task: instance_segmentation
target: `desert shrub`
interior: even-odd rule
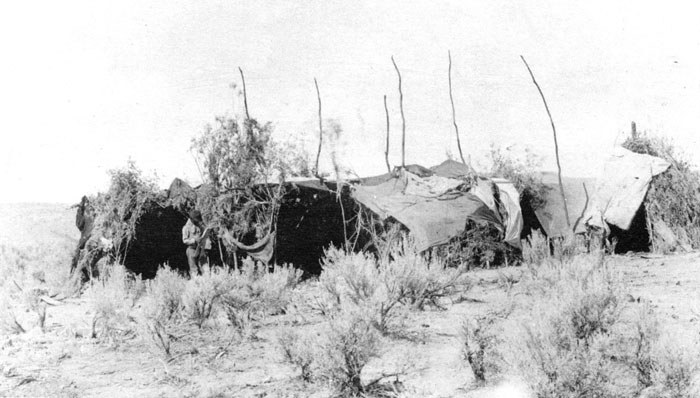
[[[85,296],[92,307],[93,313],[91,325],[91,337],[110,341],[114,344],[119,342],[121,337],[132,332],[129,317],[135,303],[141,293],[140,284],[124,267],[118,264],[114,264],[109,268],[109,272],[97,279],[93,280],[86,291]]]
[[[154,348],[154,351],[161,354],[167,359],[172,358],[172,338],[173,332],[176,326],[180,326],[180,319],[174,315],[168,315],[169,310],[156,295],[149,292],[142,304],[139,320],[139,333],[150,346]]]
[[[406,292],[402,291],[396,280],[389,279],[385,269],[381,270],[373,256],[365,253],[354,253],[331,247],[326,252],[323,262],[323,271],[319,278],[319,282],[328,297],[327,301],[333,311],[351,310],[362,309],[369,322],[383,333],[388,333],[402,318],[400,308],[401,302],[406,296]]]
[[[180,334],[185,326],[183,317],[184,307],[183,297],[186,290],[187,280],[176,271],[164,265],[158,271],[154,279],[146,283],[146,293],[141,303],[141,309],[138,320],[140,334],[154,351],[161,354],[167,359],[172,358],[172,350],[173,336]]]
[[[277,341],[283,356],[284,360],[298,367],[301,373],[300,375],[303,381],[308,382],[312,380],[314,370],[313,367],[315,359],[315,347],[318,342],[306,335],[291,329],[279,334]]]
[[[362,308],[375,327],[384,334],[396,329],[403,318],[404,307],[410,305],[421,310],[426,304],[439,305],[438,300],[460,288],[468,285],[463,268],[446,268],[443,263],[436,260],[431,261],[417,251],[413,243],[405,237],[393,246],[387,258],[378,260],[372,255],[365,253],[355,253],[332,247],[327,250],[322,261],[323,271],[318,281],[329,298],[328,302],[338,310],[345,308]]]
[[[697,340],[691,345],[681,343],[669,334],[658,339],[652,347],[651,352],[652,371],[651,376],[652,386],[644,391],[646,397],[653,398],[687,398],[700,396],[700,361],[700,345]]]
[[[523,262],[526,264],[540,264],[550,257],[551,257],[551,252],[549,240],[540,230],[534,230],[526,239],[522,240],[522,252]]]
[[[564,237],[551,239],[547,237],[538,230],[534,230],[532,234],[522,241],[522,260],[528,269],[531,276],[536,276],[539,267],[544,264],[551,266],[553,262],[561,264],[566,262],[573,261],[576,256],[582,255],[585,257],[589,251],[586,236],[570,234]],[[601,250],[592,250],[591,253],[600,257],[606,253]]]
[[[192,321],[200,328],[212,315],[222,299],[225,293],[229,291],[233,285],[233,277],[228,267],[211,267],[206,265],[202,267],[201,274],[193,276],[186,282],[182,297],[183,309],[186,318]]]
[[[284,310],[289,302],[291,289],[295,288],[301,279],[302,271],[288,264],[280,265],[274,265],[271,269],[259,262],[255,262],[249,258],[244,261],[240,271],[241,280],[250,297],[254,299],[258,302],[260,307],[270,314],[278,313]]]
[[[654,315],[653,311],[646,303],[634,312],[634,318],[632,321],[632,330],[630,335],[627,358],[626,359],[630,366],[635,372],[638,385],[642,388],[650,387],[653,383],[653,376],[655,365],[654,355],[652,350],[660,335],[660,326],[657,319]]]
[[[518,285],[526,294],[525,308],[529,308],[526,320],[515,321],[518,327],[513,329],[507,343],[500,347],[506,363],[514,364],[514,370],[526,380],[537,397],[580,397],[584,396],[607,397],[631,396],[658,397],[690,397],[697,393],[700,370],[697,346],[681,346],[678,341],[665,338],[657,317],[648,304],[640,305],[629,301],[618,276],[600,255],[579,256],[557,260],[547,257],[539,264],[530,266],[523,272],[523,283]]]
[[[321,335],[318,348],[315,352],[315,377],[328,383],[344,396],[356,396],[364,392],[365,388],[362,383],[361,378],[362,371],[369,361],[378,355],[379,336],[374,326],[362,314],[353,311],[331,318],[326,325],[327,329]]]
[[[155,278],[148,283],[147,288],[147,293],[148,297],[154,300],[155,311],[159,317],[170,319],[178,316],[182,310],[183,304],[183,295],[188,281],[176,271],[167,266],[163,266],[158,270]]]
[[[463,357],[469,364],[477,383],[484,383],[486,380],[486,375],[489,368],[488,358],[489,352],[495,344],[495,337],[491,332],[490,327],[494,320],[486,317],[480,317],[472,319],[466,319],[463,321],[461,333]]]
[[[670,167],[666,172],[654,177],[644,202],[646,212],[647,224],[651,237],[652,249],[657,252],[668,252],[675,251],[681,248],[700,248],[700,173],[678,154],[673,145],[669,140],[644,134],[638,134],[627,138],[621,146],[633,152],[650,155],[662,158],[670,163]],[[668,230],[675,236],[669,236]]]
[[[675,333],[663,330],[654,312],[647,303],[638,309],[632,322],[632,338],[626,341],[629,365],[635,371],[638,385],[642,392],[641,396],[648,398],[687,397],[694,397],[700,395],[700,347],[700,340],[690,341],[679,339]]]
[[[455,267],[449,267],[439,256],[430,258],[418,251],[413,241],[404,235],[391,245],[388,258],[379,261],[379,268],[386,274],[385,278],[388,285],[395,285],[390,290],[399,292],[403,297],[400,301],[421,310],[427,305],[441,307],[438,300],[450,295],[461,289],[467,289],[470,285],[470,281],[466,276],[465,272],[467,268],[463,266]]]
[[[302,380],[323,383],[335,391],[334,396],[342,397],[372,396],[378,389],[380,380],[395,374],[381,376],[375,380],[363,383],[361,378],[363,370],[372,359],[380,356],[381,335],[373,324],[360,309],[347,307],[326,317],[321,324],[314,326],[313,330],[302,331],[288,330],[278,336],[277,342],[285,361],[299,368]]]
[[[620,316],[625,304],[617,281],[611,271],[592,256],[576,258],[572,261],[550,262],[541,265],[536,276],[531,276],[526,288],[534,297],[527,305],[533,309],[528,320],[521,323],[516,336],[506,349],[506,356],[528,383],[537,397],[574,397],[587,396],[606,397],[629,396],[635,388],[624,382],[623,376],[629,376],[630,370],[615,358],[624,356],[618,352],[618,342],[622,337]]]
[[[528,203],[535,210],[542,208],[546,203],[546,199],[549,188],[543,183],[540,174],[535,171],[541,166],[541,160],[537,155],[526,149],[524,160],[511,153],[511,147],[503,149],[492,146],[490,154],[492,163],[490,174],[495,177],[499,177],[504,178],[512,182],[521,196],[521,201]]]
[[[302,272],[289,265],[275,265],[270,271],[266,265],[247,258],[243,263],[239,271],[232,272],[231,286],[222,297],[221,303],[228,319],[234,327],[242,331],[250,328],[253,321],[268,314],[275,314],[285,311],[291,300],[291,291],[300,281]]]

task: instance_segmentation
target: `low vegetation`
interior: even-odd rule
[[[332,311],[355,311],[364,313],[368,317],[367,321],[383,334],[398,332],[402,321],[402,312],[409,307],[421,309],[427,306],[440,306],[439,299],[469,286],[465,274],[466,268],[449,268],[437,259],[430,260],[418,252],[412,242],[406,237],[393,245],[387,257],[377,260],[374,256],[364,253],[354,253],[335,248],[328,249],[323,264],[324,270],[319,279],[319,283],[323,288]]]
[[[697,347],[686,347],[686,352],[681,355],[674,344],[659,327],[655,313],[648,307],[629,300],[610,259],[606,259],[602,254],[562,256],[542,256],[535,251],[530,255],[540,258],[528,267],[521,280],[522,306],[528,309],[520,317],[516,316],[510,321],[512,331],[500,346],[499,350],[505,364],[510,364],[514,373],[520,375],[537,397],[581,397],[585,396],[606,397],[632,396],[661,397],[691,397],[698,393],[695,378],[700,377],[698,360],[684,360],[684,356],[697,358]],[[481,372],[478,345],[469,351],[477,377]],[[677,360],[670,360],[670,355],[678,355]]]

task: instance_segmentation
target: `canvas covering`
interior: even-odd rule
[[[399,175],[385,182],[371,186],[356,186],[352,194],[353,198],[383,219],[391,217],[407,227],[414,238],[418,249],[422,251],[447,242],[464,231],[467,219],[479,223],[488,222],[504,230],[504,224],[502,218],[497,211],[493,211],[475,193],[462,191],[465,182],[459,179],[442,177],[436,174],[429,177],[421,178],[407,171],[401,171]],[[518,206],[513,218],[522,220],[517,202],[510,200],[506,208]],[[482,187],[479,191],[484,195]]]
[[[606,229],[606,222],[625,230],[629,229],[631,222],[645,197],[653,177],[667,170],[669,163],[662,159],[648,155],[638,154],[617,146],[602,166],[600,175],[594,178],[576,178],[566,177],[562,178],[569,215],[570,228],[565,215],[558,180],[555,173],[543,173],[543,182],[550,188],[547,193],[545,206],[535,211],[536,215],[547,235],[551,237],[560,237],[571,233],[583,233],[587,228]]]
[[[520,202],[520,195],[513,183],[505,179],[499,178],[489,179],[479,178],[476,184],[470,192],[476,195],[497,215],[503,213],[501,221],[505,228],[505,236],[504,241],[516,247],[520,247],[520,236],[524,224]],[[449,159],[436,166],[431,167],[431,170],[438,176],[455,179],[463,178],[474,173],[468,166],[463,163]],[[491,182],[495,183],[498,189],[501,202],[504,207],[505,212],[498,210],[496,204],[492,189]]]
[[[604,165],[601,177],[598,181],[590,209],[584,217],[586,224],[590,226],[599,228],[604,227],[602,220],[625,230],[629,229],[631,223],[637,211],[643,202],[653,177],[666,171],[670,165],[667,161],[650,155],[634,153],[619,146],[607,160]]]

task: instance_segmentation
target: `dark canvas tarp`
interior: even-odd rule
[[[568,227],[559,186],[557,174],[552,172],[544,172],[542,175],[542,182],[549,188],[546,194],[546,201],[545,206],[534,211],[547,236],[554,237],[559,237],[567,235],[575,226],[577,234],[585,231],[585,225],[582,220],[584,214],[590,206],[591,196],[595,188],[596,178],[572,177],[562,177],[562,181],[564,188],[571,227]]]
[[[469,167],[462,163],[454,160],[449,159],[436,166],[430,168],[436,175],[447,178],[452,178],[457,179],[470,174],[470,170]]]
[[[353,198],[383,219],[392,217],[409,229],[419,250],[425,250],[434,246],[446,243],[463,232],[468,218],[477,222],[489,222],[502,228],[502,224],[498,217],[474,194],[457,191],[462,181],[436,176],[421,178],[404,171],[399,176],[380,184],[372,186],[356,186],[353,192]]]

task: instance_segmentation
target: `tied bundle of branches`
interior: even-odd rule
[[[133,161],[129,161],[126,167],[109,171],[111,181],[109,190],[105,193],[99,195],[91,201],[96,213],[95,231],[93,235],[109,239],[113,242],[118,262],[122,262],[131,242],[135,238],[136,226],[139,219],[150,207],[165,199],[159,197],[159,192],[155,178],[144,177],[142,171],[138,169]]]
[[[262,124],[249,116],[241,120],[235,118],[217,117],[215,127],[208,125],[200,136],[192,141],[192,148],[204,165],[204,179],[208,182],[199,189],[196,207],[201,211],[205,222],[209,227],[229,229],[236,239],[259,239],[274,230],[284,191],[284,182],[287,177],[309,172],[308,159],[304,151],[293,150],[290,144],[276,143],[272,138],[272,126],[270,122]]]
[[[500,265],[514,265],[520,257],[519,251],[503,241],[503,231],[491,223],[468,220],[463,233],[446,244],[433,249],[433,255],[444,260],[448,267],[456,267],[465,266],[469,269],[474,268],[487,268]]]
[[[644,203],[646,213],[647,225],[650,234],[653,252],[668,252],[700,248],[700,173],[696,170],[676,152],[672,144],[668,140],[643,133],[628,137],[621,146],[633,152],[659,157],[669,162],[671,166],[667,171],[653,178]]]

